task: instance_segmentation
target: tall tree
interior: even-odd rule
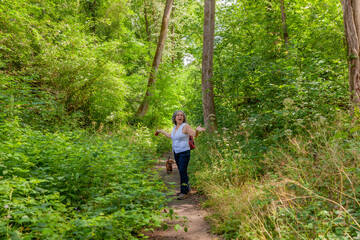
[[[349,81],[350,99],[352,103],[351,111],[353,112],[355,106],[360,108],[360,82],[359,69],[360,65],[359,58],[360,20],[360,0],[343,0],[341,1],[343,8],[343,15],[345,30],[345,34],[348,50],[348,61],[349,77]]]
[[[137,117],[141,117],[145,116],[150,105],[150,100],[156,79],[156,77],[160,63],[167,33],[168,26],[172,7],[173,3],[173,0],[167,0],[166,3],[163,16],[160,34],[155,55],[153,61],[149,77],[148,82],[146,93],[144,98],[136,114]]]
[[[215,110],[214,98],[212,76],[213,78],[213,64],[214,44],[215,22],[215,8],[216,0],[205,0],[204,5],[204,14],[203,37],[203,43],[202,66],[202,92],[203,110],[204,122],[206,127],[211,131],[215,131],[217,128],[217,124]]]
[[[175,59],[175,39],[174,35],[175,31],[175,22],[173,22],[171,26],[171,38],[172,54],[171,61],[174,65]],[[172,12],[172,16],[171,19],[174,19],[174,16],[173,18],[175,7]]]

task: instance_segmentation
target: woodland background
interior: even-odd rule
[[[201,80],[204,2],[196,0],[174,1],[161,60],[146,115],[139,117],[136,113],[144,97],[161,27],[165,1],[143,0],[0,0],[0,237],[9,239],[141,239],[143,230],[161,225],[162,211],[166,204],[165,187],[155,172],[149,167],[157,156],[172,149],[170,141],[153,135],[157,128],[171,129],[171,115],[176,109],[184,110],[192,127],[204,122]],[[218,129],[201,135],[196,140],[197,149],[192,152],[190,181],[208,199],[202,204],[213,213],[209,217],[214,232],[228,239],[358,239],[360,235],[359,140],[358,109],[351,110],[348,74],[348,56],[341,1],[335,0],[267,0],[263,1],[237,0],[223,0],[216,3],[213,73],[212,82]],[[171,211],[166,217],[173,217]]]

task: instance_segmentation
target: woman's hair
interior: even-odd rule
[[[186,116],[184,112],[180,110],[178,110],[174,112],[172,117],[172,121],[175,126],[176,124],[176,116],[178,113],[182,113],[184,115],[183,119],[184,119],[183,123],[187,122],[186,121]]]

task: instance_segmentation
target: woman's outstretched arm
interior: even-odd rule
[[[158,130],[155,132],[164,134],[167,138],[171,138],[171,134],[166,132],[162,130]]]
[[[201,131],[206,131],[206,128],[201,127],[201,123],[195,130],[195,131],[191,128],[189,124],[186,124],[183,129],[183,133],[187,134],[193,137],[197,137],[200,130]]]

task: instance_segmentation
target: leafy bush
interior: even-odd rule
[[[45,118],[52,114],[56,108],[57,113],[46,121],[57,121],[53,118],[68,114],[73,114],[90,124],[92,121],[101,122],[125,122],[133,110],[131,101],[127,101],[137,94],[137,88],[129,87],[134,85],[134,79],[146,85],[142,70],[146,62],[132,63],[134,56],[143,58],[143,53],[147,51],[142,42],[134,39],[132,33],[124,24],[128,20],[122,17],[116,17],[116,13],[127,11],[127,5],[113,2],[98,1],[101,9],[97,9],[97,19],[88,19],[87,16],[88,12],[83,13],[81,5],[88,5],[86,1],[75,2],[47,1],[37,2],[25,0],[14,2],[6,0],[0,3],[0,60],[1,82],[7,91],[5,97],[14,95],[15,101],[23,107],[27,105],[31,116],[40,115]],[[22,102],[18,97],[24,98],[27,93],[38,97],[38,101],[30,103]],[[88,28],[88,24],[95,24],[100,27],[95,35]],[[45,92],[51,92],[44,99],[41,95]],[[27,82],[28,86],[25,90],[22,81]],[[111,20],[115,25],[104,23]],[[102,36],[102,29],[108,37]],[[93,23],[93,21],[98,19],[99,23]],[[17,85],[22,85],[20,90]],[[107,16],[109,11],[111,16]],[[54,100],[58,103],[54,105]],[[115,38],[107,38],[111,36]]]
[[[122,133],[106,139],[96,136],[89,136],[85,131],[61,132],[54,133],[37,131],[27,128],[20,128],[16,121],[1,123],[0,132],[0,146],[2,150],[0,154],[0,192],[0,213],[2,217],[0,224],[0,237],[5,238],[31,238],[46,239],[50,238],[65,239],[69,238],[80,239],[90,238],[95,239],[113,238],[122,239],[130,239],[137,235],[144,227],[159,226],[161,222],[160,210],[164,207],[166,194],[162,191],[164,186],[155,170],[149,167],[152,162],[149,157],[151,150],[150,145],[144,144],[143,136],[129,139]]]

